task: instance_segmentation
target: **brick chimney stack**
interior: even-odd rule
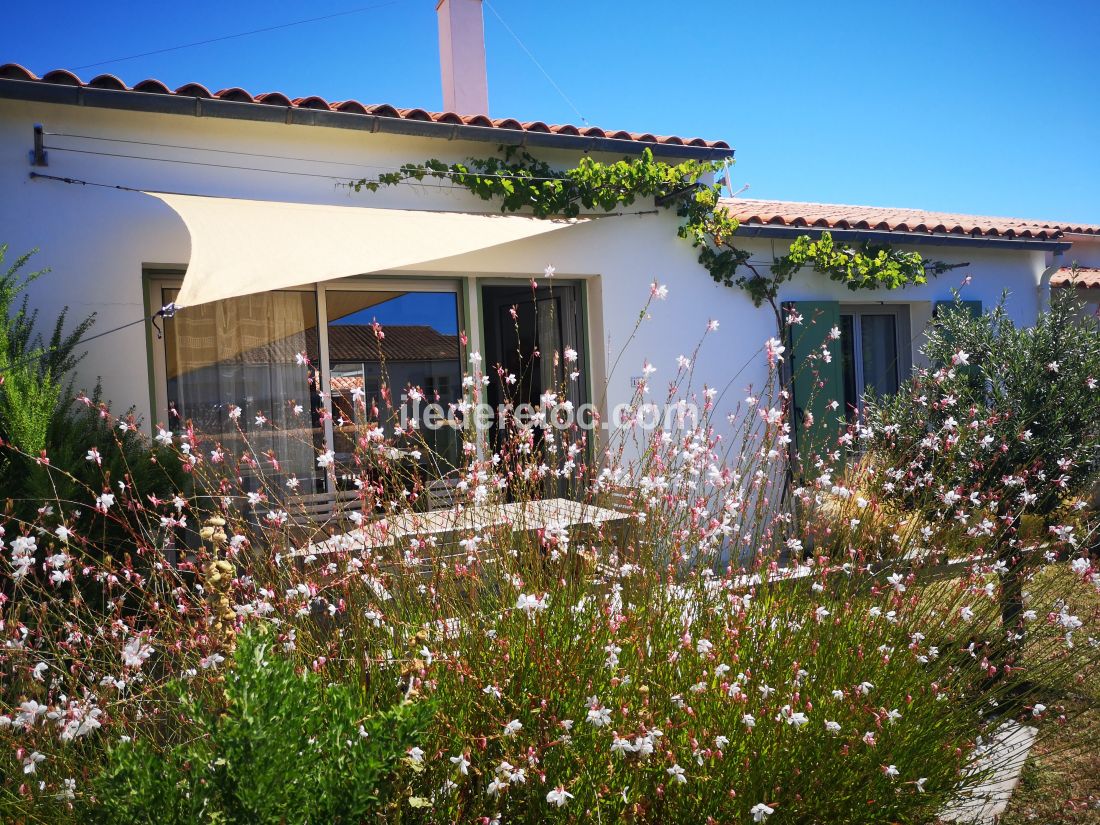
[[[482,0],[439,0],[437,7],[439,43],[444,110],[464,115],[488,114],[488,99]]]

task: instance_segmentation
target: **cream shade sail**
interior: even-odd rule
[[[586,221],[538,219],[532,217],[303,204],[146,192],[167,204],[184,220],[192,239],[189,265],[176,302],[181,308],[228,298],[425,263],[499,245],[573,226]]]

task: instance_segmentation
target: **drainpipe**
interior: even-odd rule
[[[1050,306],[1050,282],[1053,276],[1064,266],[1063,253],[1060,249],[1052,253],[1051,264],[1046,267],[1041,274],[1038,285],[1038,313],[1046,312]]]

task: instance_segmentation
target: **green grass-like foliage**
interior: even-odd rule
[[[0,335],[0,438],[33,455],[45,448],[51,419],[63,396],[65,375],[73,369],[82,357],[77,351],[81,339],[94,322],[94,316],[88,317],[66,332],[67,309],[61,311],[47,342],[36,329],[38,311],[29,309],[26,289],[49,270],[26,273],[25,269],[34,251],[19,256],[6,270],[2,269],[9,246],[0,243]]]

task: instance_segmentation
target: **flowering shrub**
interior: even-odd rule
[[[224,821],[229,822],[360,822],[383,813],[393,797],[402,795],[401,762],[431,710],[427,702],[403,703],[379,713],[365,708],[359,687],[351,683],[324,684],[320,675],[309,670],[299,673],[271,633],[253,629],[240,637],[231,669],[226,676],[222,707],[202,706],[202,698],[191,695],[189,684],[198,674],[177,685],[182,714],[163,731],[172,745],[156,747],[146,738],[126,739],[111,745],[104,771],[94,782],[95,804],[90,818],[103,823]],[[217,653],[207,663],[208,669],[223,664]]]
[[[937,523],[954,524],[977,549],[996,555],[995,569],[1002,578],[1003,614],[1006,632],[1017,637],[1022,629],[1022,568],[1062,550],[1072,553],[1087,545],[1089,529],[1079,516],[1100,474],[1096,451],[1100,448],[1100,335],[1096,318],[1081,318],[1079,300],[1067,290],[1054,290],[1049,313],[1043,313],[1034,327],[1016,328],[1002,306],[976,318],[958,301],[932,325],[923,350],[932,367],[916,371],[907,390],[870,405],[865,442],[875,455],[869,482],[883,495]],[[1025,536],[1022,531],[1029,518],[1040,523],[1040,536]]]
[[[1096,673],[1095,616],[1070,612],[1077,589],[1098,586],[1092,563],[1077,558],[1070,576],[1035,577],[1029,584],[1030,635],[1044,655],[1016,660],[1003,674],[987,652],[1000,634],[998,567],[979,558],[933,589],[904,561],[925,539],[919,530],[896,530],[892,567],[834,502],[859,509],[867,523],[891,521],[889,509],[828,472],[785,496],[790,426],[774,384],[783,348],[768,346],[772,385],[753,389],[730,411],[692,372],[700,343],[671,365],[646,365],[638,396],[611,435],[553,425],[569,385],[548,390],[533,424],[506,415],[490,439],[473,427],[462,428],[450,505],[426,513],[435,464],[420,429],[365,415],[349,461],[321,449],[316,462],[329,487],[353,493],[328,516],[308,517],[298,488],[273,478],[278,457],[252,448],[243,429],[232,447],[182,421],[158,427],[156,440],[192,482],[174,495],[149,494],[131,478],[88,478],[80,489],[84,508],[116,488],[102,514],[126,532],[129,553],[117,554],[98,535],[68,526],[69,501],[2,523],[8,588],[3,596],[0,719],[0,809],[6,818],[125,821],[163,800],[164,817],[265,821],[357,821],[375,810],[392,822],[586,821],[923,822],[983,777],[967,769],[976,746],[1006,715],[1030,719],[1062,713],[1055,701],[1037,702],[1029,684],[1066,686]],[[461,421],[495,380],[506,395],[516,376],[470,352],[463,397],[450,412]],[[669,371],[666,418],[647,428],[642,413],[655,369]],[[87,457],[91,468],[106,467],[117,442]],[[655,283],[651,305],[667,294]]]

